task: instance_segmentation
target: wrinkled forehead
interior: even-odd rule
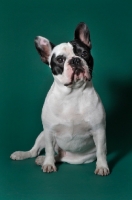
[[[73,51],[73,47],[69,42],[67,43],[62,43],[56,46],[53,50],[51,56],[54,54],[57,56],[62,55],[66,56],[66,57],[70,55],[70,56],[75,53]]]

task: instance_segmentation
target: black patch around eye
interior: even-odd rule
[[[61,55],[60,55],[56,57],[54,53],[51,58],[50,66],[51,66],[52,73],[55,75],[62,74],[64,69],[64,61],[66,60],[65,56]],[[63,59],[63,62],[59,63],[58,60],[59,58]]]
[[[59,63],[63,63],[65,61],[65,57],[62,55],[60,55],[56,57],[57,62]]]
[[[78,56],[84,59],[86,62],[89,68],[89,72],[90,72],[92,78],[93,63],[94,64],[93,58],[91,54],[90,48],[82,42],[79,40],[74,40],[70,42],[73,47],[73,50],[76,56]],[[86,52],[88,53],[84,56],[83,54],[85,54],[82,52]]]
[[[76,55],[80,57],[82,56],[83,52],[86,52],[87,53],[87,57],[89,57],[90,53],[90,48],[82,42],[79,40],[74,40],[70,42],[73,47],[73,50],[75,54]]]

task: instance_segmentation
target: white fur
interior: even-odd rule
[[[64,66],[64,71],[62,75],[54,76],[54,80],[53,84],[50,89],[46,98],[42,111],[42,120],[44,131],[40,134],[36,140],[35,144],[31,150],[27,152],[15,152],[11,155],[11,159],[18,160],[37,156],[44,147],[46,151],[45,157],[41,156],[36,159],[36,163],[42,166],[43,171],[46,172],[56,171],[55,162],[59,161],[66,162],[73,164],[88,163],[94,161],[97,156],[96,168],[95,173],[101,175],[109,175],[109,170],[106,159],[106,149],[105,126],[105,112],[102,104],[100,99],[93,86],[91,81],[86,81],[83,76],[79,81],[75,81],[68,87],[64,86],[64,84],[71,80],[69,74],[67,76],[68,61],[71,57],[76,55],[73,52],[72,46],[68,43],[64,43],[55,47],[49,58],[49,62],[53,53],[58,54],[63,53],[66,55],[67,59]],[[89,72],[88,67],[83,60],[85,70],[89,77]],[[55,152],[58,154],[55,156]]]

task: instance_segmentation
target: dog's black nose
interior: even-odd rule
[[[69,64],[72,65],[76,65],[74,66],[79,65],[81,64],[81,59],[77,57],[73,57],[70,61]]]
[[[74,73],[78,75],[82,72],[84,72],[84,68],[81,66],[83,65],[80,58],[78,57],[72,57],[72,58],[69,62],[69,64],[72,68],[74,71]]]

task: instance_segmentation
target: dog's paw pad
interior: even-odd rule
[[[56,166],[54,165],[47,164],[43,166],[42,167],[43,172],[47,172],[48,173],[52,172],[56,172],[57,170]]]
[[[109,175],[110,172],[108,168],[104,167],[99,167],[101,168],[96,168],[95,172],[94,173],[98,175],[105,176]]]
[[[38,156],[35,161],[35,162],[37,165],[41,165],[41,167],[44,161],[45,156]]]

